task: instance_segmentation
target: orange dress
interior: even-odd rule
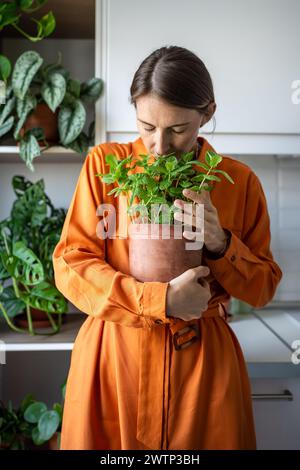
[[[125,212],[124,199],[106,195],[114,185],[104,185],[94,173],[107,172],[109,168],[104,159],[106,154],[113,153],[119,158],[148,153],[141,138],[127,144],[105,143],[94,147],[85,159],[65,221],[60,240],[53,253],[53,260],[56,286],[75,306],[88,315],[75,340],[67,382],[61,437],[61,449],[107,450],[124,449],[129,450],[256,449],[256,442],[250,385],[242,350],[236,337],[225,318],[220,313],[220,305],[229,301],[231,295],[257,307],[262,307],[271,300],[283,273],[274,260],[270,248],[270,223],[265,196],[258,178],[246,164],[225,156],[219,167],[228,172],[235,182],[235,186],[223,178],[211,192],[211,199],[218,212],[221,225],[232,233],[230,243],[224,256],[216,260],[205,258],[202,263],[209,266],[212,297],[207,310],[197,322],[201,338],[179,351],[174,348],[172,327],[177,321],[165,315],[167,283],[157,282],[139,282],[128,273],[128,238],[117,222],[115,238],[99,239],[98,231],[102,218],[96,208],[103,203],[112,203],[121,217]],[[214,148],[203,138],[198,136],[201,148],[198,158],[203,161],[205,152]]]

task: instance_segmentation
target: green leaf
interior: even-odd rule
[[[209,166],[214,168],[215,167],[222,161],[222,156],[221,156],[216,153],[211,151],[207,151],[205,155],[205,160],[206,162]]]
[[[83,132],[81,132],[79,136],[74,141],[69,144],[68,144],[67,148],[69,148],[78,153],[83,154],[87,152],[88,150],[89,145],[89,141],[87,135]]]
[[[105,160],[108,165],[109,163],[110,169],[110,171],[112,171],[116,169],[118,165],[119,162],[116,156],[111,154],[107,154],[106,156],[105,154]]]
[[[32,6],[28,6],[26,9],[26,12],[29,13],[33,12],[41,8],[48,0],[34,0],[30,2]],[[27,0],[24,0],[26,4]],[[25,12],[25,9],[24,10]]]
[[[6,134],[12,129],[14,122],[14,118],[15,117],[11,116],[0,126],[0,137],[1,137]]]
[[[44,180],[39,180],[33,184],[23,181],[25,180],[21,177],[13,179],[13,186],[18,198],[14,203],[11,212],[11,216],[18,228],[18,232],[22,231],[22,227],[28,226],[32,228],[38,227],[42,227],[47,216],[47,207],[46,198],[44,192]]]
[[[17,7],[15,3],[16,2],[9,3],[7,2],[1,5],[0,3],[0,31],[6,26],[10,24],[12,24],[18,21],[20,15],[17,14]]]
[[[43,68],[43,72],[46,78],[46,79],[53,73],[57,73],[63,76],[66,82],[67,83],[70,73],[59,63],[55,63],[57,64],[49,64]]]
[[[27,189],[33,185],[30,181],[27,180],[24,176],[20,175],[14,175],[12,179],[12,185],[14,192],[18,198],[19,197],[22,196]]]
[[[33,2],[33,0],[18,0],[18,4],[21,10],[26,11],[30,8]]]
[[[27,247],[23,241],[18,241],[13,244],[12,252],[11,256],[6,253],[1,253],[2,262],[10,275],[15,278],[19,281],[26,285],[32,285],[40,283],[44,280],[44,272],[43,267],[40,261],[33,251]]]
[[[16,99],[17,98],[13,97],[9,99],[8,99],[5,104],[1,110],[0,119],[0,126],[3,124],[6,119],[12,112],[14,109],[16,101]],[[13,117],[12,115],[11,117]]]
[[[33,159],[41,155],[41,150],[38,142],[35,136],[32,133],[28,135],[27,134],[25,138],[20,141],[20,154],[21,158],[25,161],[27,167],[32,171],[34,171],[34,168],[32,164]]]
[[[167,203],[167,199],[166,201],[165,197],[161,196],[156,196],[158,197],[153,197],[152,201],[151,199],[151,205],[152,203],[155,204],[165,204]]]
[[[178,162],[176,157],[175,156],[173,157],[168,158],[165,165],[168,171],[170,171],[174,170],[177,166]]]
[[[12,318],[18,314],[19,314],[25,311],[26,305],[23,301],[22,299],[16,297],[15,291],[14,290],[12,286],[8,286],[3,289],[3,291],[0,296],[0,301],[2,304],[7,314],[10,318]],[[0,254],[1,262],[2,262],[1,252]],[[1,312],[0,310],[0,314],[1,316]]]
[[[81,99],[94,102],[95,101],[100,97],[103,90],[103,80],[98,78],[93,78],[81,84],[80,91],[80,97]]]
[[[211,175],[205,175],[207,174],[203,175],[203,180],[217,181],[219,182],[222,180],[218,177],[216,176],[209,174]]]
[[[184,153],[182,156],[182,160],[185,162],[189,162],[193,159],[194,153],[195,152],[187,152],[189,153]]]
[[[198,161],[196,161],[192,163],[196,165],[196,166],[200,166],[201,167],[207,171],[211,168],[210,167],[203,163]]]
[[[190,181],[183,181],[185,180],[182,181],[179,183],[180,187],[185,188],[187,188],[193,185],[192,184]]]
[[[60,139],[63,145],[68,145],[78,137],[82,130],[84,126],[86,118],[86,112],[84,107],[78,99],[73,106],[62,106],[59,112],[58,119],[58,124]]]
[[[23,416],[26,409],[30,405],[35,402],[35,400],[32,394],[30,393],[31,394],[27,394],[22,401],[20,406],[20,410]]]
[[[36,105],[37,105],[37,101],[35,97],[30,95],[27,95],[23,100],[19,99],[17,99],[17,114],[19,118],[19,120],[16,126],[14,133],[14,137],[17,141],[19,138],[19,133],[25,122],[27,117],[32,110],[35,109]]]
[[[40,433],[37,425],[32,431],[32,439],[35,445],[41,445],[45,443],[46,441],[42,439],[41,440]]]
[[[223,176],[227,178],[233,185],[234,183],[234,182],[232,178],[228,175],[228,173],[222,170],[213,170],[214,173],[218,172],[219,173],[223,174]]]
[[[7,57],[2,55],[0,55],[0,79],[4,81],[6,84],[6,82],[9,77],[11,73],[11,63]]]
[[[54,403],[53,408],[53,410],[57,412],[59,416],[60,420],[60,424],[61,423],[63,415],[63,408],[61,404],[59,403]]]
[[[17,60],[15,64],[12,76],[12,84],[15,95],[19,98],[24,99],[33,78],[43,63],[43,59],[41,57],[37,52],[33,51],[25,51]]]
[[[52,33],[55,29],[56,25],[56,20],[51,10],[50,12],[42,17],[38,22],[38,35],[41,39],[42,38],[46,37],[52,34]]]
[[[114,183],[115,179],[115,176],[111,174],[106,174],[102,177],[102,181],[107,184],[111,184]]]
[[[45,403],[41,402],[34,402],[27,407],[24,413],[24,419],[28,422],[33,424],[38,423],[40,419],[45,412],[47,412],[47,407]]]
[[[47,282],[43,281],[36,285],[31,289],[29,293],[21,294],[22,299],[26,301],[31,307],[50,313],[66,313],[67,309],[67,303],[65,299],[62,294],[58,291],[56,287],[51,284]]]
[[[61,392],[63,400],[65,399],[66,388],[67,380],[65,380],[65,381],[61,386]]]
[[[70,79],[69,79],[67,83],[67,89],[69,93],[71,93],[77,100],[80,96],[80,83],[78,80]]]
[[[58,413],[54,410],[50,410],[52,411],[46,411],[40,418],[38,424],[39,435],[40,439],[46,441],[50,439],[56,431],[57,430],[60,423],[60,417]]]
[[[164,180],[159,183],[159,188],[162,190],[166,190],[170,185],[171,187],[171,182],[168,180]]]
[[[45,141],[45,134],[43,128],[39,127],[34,127],[36,128],[31,128],[30,130],[26,131],[25,136],[29,135],[27,134],[31,134],[39,141]]]
[[[51,110],[55,112],[57,108],[62,102],[64,98],[66,91],[66,82],[64,78],[61,74],[57,73],[53,73],[49,75],[48,79],[42,86],[41,93],[43,98]]]

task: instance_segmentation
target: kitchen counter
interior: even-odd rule
[[[243,351],[247,365],[250,378],[257,378],[261,377],[268,378],[295,377],[300,377],[300,364],[294,364],[292,361],[292,355],[296,348],[292,346],[293,341],[300,340],[300,310],[290,309],[254,309],[252,313],[246,314],[234,315],[228,324],[236,335]],[[298,356],[300,360],[300,352]]]

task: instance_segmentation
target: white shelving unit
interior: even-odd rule
[[[86,317],[69,302],[69,311],[66,323],[62,324],[60,332],[50,336],[22,334],[12,331],[2,318],[0,322],[0,340],[5,353],[5,363],[0,363],[0,399],[7,403],[10,399],[16,407],[27,393],[33,393],[36,398],[46,402],[50,407],[55,402],[60,400],[60,386],[67,377],[73,345],[77,334]],[[71,77],[83,81],[95,76],[106,80],[102,74],[103,60],[101,52],[103,31],[99,26],[101,22],[102,0],[52,0],[37,13],[41,16],[51,9],[56,17],[56,29],[52,35],[37,43],[29,42],[12,29],[7,28],[1,33],[0,46],[0,53],[9,56],[13,64],[20,54],[27,50],[37,50],[47,63],[56,63],[58,50],[62,52],[62,64],[70,71]],[[45,182],[45,190],[55,207],[68,207],[75,188],[76,182],[86,154],[82,155],[60,146],[54,146],[45,150],[33,161],[35,172],[30,171],[20,157],[18,145],[0,145],[0,220],[8,216],[15,198],[11,186],[11,178],[16,174],[22,175],[33,181],[43,178]],[[95,108],[95,143],[105,140],[104,101],[105,90]],[[91,117],[92,106],[88,113],[88,121]],[[24,28],[27,32],[30,25],[24,24]]]
[[[15,332],[8,327],[6,323],[1,322],[0,327],[0,336],[5,345],[3,349],[6,352],[29,351],[70,351],[73,349],[74,341],[80,327],[86,318],[86,315],[82,314],[76,314],[68,313],[66,322],[62,324],[60,332],[54,335],[49,336],[45,336],[38,334],[33,336],[25,333],[24,334]]]

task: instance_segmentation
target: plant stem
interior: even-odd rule
[[[17,283],[14,277],[12,277],[12,281],[15,294],[17,298],[18,298],[22,297],[20,295],[19,289],[17,285]]]
[[[202,186],[205,180],[204,178],[201,182],[200,186],[199,187],[199,191],[201,191]],[[210,175],[209,174],[212,169],[212,167],[210,167],[206,175]]]
[[[21,332],[22,333],[28,330],[22,329],[21,329],[14,325],[3,306],[3,305],[0,301],[0,309],[2,312],[5,319],[7,323],[11,329],[17,332]]]
[[[19,27],[18,27],[16,23],[11,23],[11,27],[12,26],[25,37],[29,40],[33,42],[35,42],[41,40],[42,38],[37,37],[33,37],[29,35]]]
[[[58,324],[57,326],[51,315],[49,312],[45,312],[47,315],[49,321],[54,331],[54,332],[58,332],[59,331]]]
[[[199,187],[198,191],[200,192],[202,187],[205,180],[205,177],[201,182],[199,186]],[[210,175],[209,174],[212,169],[212,168],[211,166],[206,174],[206,175]],[[193,200],[193,207],[196,203],[195,200],[194,202]]]
[[[31,335],[35,335],[35,333],[33,327],[31,313],[29,304],[27,302],[26,307],[27,320],[28,322],[29,332]]]

